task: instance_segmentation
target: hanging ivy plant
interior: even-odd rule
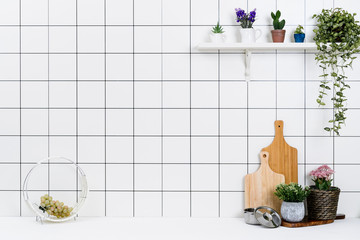
[[[332,125],[323,129],[326,131],[340,135],[340,130],[342,125],[345,124],[345,112],[347,111],[346,104],[347,99],[344,94],[345,90],[350,87],[346,82],[347,77],[345,71],[345,69],[352,67],[353,60],[357,58],[353,55],[359,52],[360,40],[360,27],[354,17],[355,17],[356,13],[351,14],[340,8],[333,9],[323,9],[321,13],[312,16],[317,20],[317,28],[314,30],[315,34],[314,40],[316,43],[318,51],[315,58],[323,72],[320,76],[322,80],[319,87],[319,94],[316,102],[321,106],[325,105],[324,99],[328,94],[333,96],[331,99],[333,103],[334,114],[332,119],[328,122]]]

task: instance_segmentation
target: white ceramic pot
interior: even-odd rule
[[[224,34],[222,33],[210,33],[210,41],[213,43],[224,43],[226,38]]]
[[[240,28],[240,41],[243,43],[255,43],[258,38],[262,35],[262,33],[260,29],[248,28]]]
[[[304,202],[286,202],[284,200],[281,206],[281,212],[282,218],[288,222],[298,222],[302,221],[305,215],[305,209]]]

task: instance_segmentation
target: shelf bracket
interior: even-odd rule
[[[246,49],[245,52],[245,80],[248,81],[251,79],[251,68],[250,70],[251,66],[251,60],[252,52],[250,50]]]

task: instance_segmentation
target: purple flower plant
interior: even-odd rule
[[[252,11],[250,13],[246,13],[245,10],[244,10],[240,8],[235,8],[236,15],[237,19],[237,22],[240,22],[240,26],[243,28],[252,28],[253,23],[255,22],[256,12],[256,8]]]

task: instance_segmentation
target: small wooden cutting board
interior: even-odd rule
[[[267,206],[272,208],[280,213],[281,202],[274,194],[275,189],[276,185],[286,182],[284,175],[276,173],[270,169],[268,164],[269,154],[268,152],[263,151],[260,153],[261,163],[259,169],[254,173],[245,175],[245,208],[255,208],[261,206]]]
[[[272,170],[277,173],[283,174],[285,177],[285,183],[288,184],[291,182],[298,183],[298,156],[297,149],[288,145],[284,138],[283,132],[284,122],[281,120],[277,120],[275,123],[275,136],[273,142],[269,146],[262,149],[262,151],[266,151],[269,152],[269,165]]]

